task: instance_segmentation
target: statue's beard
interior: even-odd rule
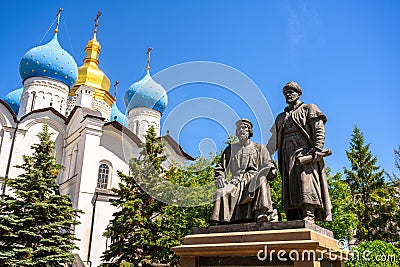
[[[299,98],[287,98],[286,101],[286,103],[290,105],[291,103],[292,105],[296,103]]]
[[[245,140],[249,139],[249,134],[247,133],[241,133],[238,135],[238,139],[241,140]]]

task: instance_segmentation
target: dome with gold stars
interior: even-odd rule
[[[148,69],[147,74],[139,81],[132,84],[125,93],[124,101],[128,114],[131,109],[140,107],[144,107],[156,110],[162,113],[166,109],[168,101],[167,94],[163,87],[159,84],[154,81],[151,76]]]
[[[22,58],[20,62],[20,67],[19,69],[21,78],[24,80],[31,77],[45,77],[54,79],[62,82],[71,88],[75,83],[78,73],[77,65],[73,57],[61,47],[58,41],[57,33],[55,33],[51,41],[47,44],[32,48]]]
[[[4,100],[11,108],[14,112],[16,114],[18,114],[20,105],[21,96],[23,92],[23,88],[20,88],[13,91],[12,91],[5,96]]]
[[[114,103],[112,107],[110,117],[110,121],[116,121],[123,125],[123,126],[128,127],[128,120],[126,116],[121,112],[116,103]]]

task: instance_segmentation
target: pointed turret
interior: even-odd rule
[[[151,48],[149,48],[147,52],[148,58],[147,62],[146,75],[139,81],[132,84],[125,93],[124,101],[128,115],[129,125],[128,123],[128,128],[138,136],[144,142],[144,137],[149,127],[153,125],[157,133],[159,136],[160,128],[160,124],[161,116],[165,109],[166,109],[168,100],[166,92],[162,86],[153,80],[150,74],[150,54]]]
[[[97,39],[97,27],[99,26],[98,21],[101,14],[99,11],[95,20],[95,26],[92,39],[89,40],[84,50],[86,55],[83,61],[85,63],[78,68],[78,78],[76,83],[69,93],[68,108],[67,112],[71,111],[75,105],[89,108],[100,111],[105,119],[109,120],[112,105],[114,104],[115,98],[109,93],[110,85],[110,80],[104,72],[99,67],[99,56],[101,52],[101,46]]]

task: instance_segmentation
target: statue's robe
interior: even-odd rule
[[[326,121],[326,117],[315,104],[308,104],[300,103],[291,110],[288,106],[276,119],[274,132],[276,135],[276,147],[278,151],[278,163],[280,172],[282,179],[282,203],[284,211],[299,210],[306,204],[315,206],[315,220],[322,221],[331,221],[331,211],[332,207],[329,195],[324,160],[322,159],[301,165],[296,162],[296,158],[306,155],[313,148],[322,150],[324,145],[325,137],[324,125]]]
[[[217,189],[213,212],[211,218],[214,221],[227,223],[237,221],[255,221],[257,214],[263,213],[267,215],[272,214],[273,210],[271,198],[270,187],[266,178],[271,168],[275,168],[268,151],[265,146],[252,142],[247,146],[241,146],[239,143],[228,146],[224,151],[215,169],[215,179],[223,179],[227,183],[225,188]]]

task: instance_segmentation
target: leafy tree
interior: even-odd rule
[[[172,253],[170,249],[172,247],[182,245],[184,237],[190,234],[193,227],[205,227],[211,224],[210,218],[213,206],[210,202],[213,198],[215,192],[214,179],[214,172],[213,168],[218,160],[217,156],[211,159],[199,158],[192,164],[184,168],[177,169],[168,171],[167,177],[171,182],[180,185],[183,192],[189,195],[182,204],[194,204],[198,203],[200,206],[186,206],[168,205],[163,207],[161,215],[157,219],[158,226],[162,229],[162,236],[158,241],[159,246],[164,247],[165,256],[170,266],[179,266],[179,257]],[[190,191],[185,189],[190,189]]]
[[[59,187],[55,180],[62,166],[55,163],[56,159],[53,155],[55,147],[48,129],[48,124],[43,124],[43,130],[38,135],[40,143],[30,146],[33,151],[32,156],[23,156],[23,164],[17,167],[25,172],[18,177],[7,181],[15,196],[8,195],[0,201],[0,266],[62,266],[73,261],[74,257],[71,251],[76,248],[73,241],[77,240],[72,231],[71,227],[78,224],[77,218],[79,210],[72,208],[69,195],[59,194]]]
[[[397,213],[393,214],[394,218],[393,221],[398,222],[396,223],[397,227],[398,233],[400,233],[400,177],[395,174],[391,175],[393,176],[389,176],[390,181],[396,189],[393,191],[395,191],[393,196],[397,201],[397,209],[398,207]],[[400,172],[400,146],[399,144],[399,148],[394,150],[395,158],[395,166]],[[397,243],[395,240],[394,244],[398,247],[400,247],[399,235],[398,237],[397,235]]]
[[[357,217],[354,212],[354,205],[352,201],[352,197],[348,183],[342,179],[342,174],[338,172],[332,176],[328,175],[328,183],[329,191],[332,204],[332,222],[317,222],[317,224],[323,227],[332,231],[336,239],[344,239],[351,240],[353,236],[353,233],[357,226]],[[330,173],[328,168],[328,174]]]
[[[387,176],[389,180],[400,188],[400,176],[396,175],[395,173],[391,174],[387,173]],[[398,149],[394,149],[395,162],[395,166],[400,172],[400,144]]]
[[[274,207],[275,208],[276,208],[282,219],[282,221],[286,221],[286,215],[284,211],[283,212],[282,201],[282,179],[278,167],[277,170],[277,175],[275,179],[271,181],[268,181],[270,185],[271,197]]]
[[[351,169],[344,168],[344,172],[346,177],[346,181],[349,185],[354,205],[354,212],[358,218],[357,230],[355,235],[357,242],[370,241],[377,239],[384,240],[390,242],[399,242],[399,223],[395,216],[399,213],[398,199],[395,186],[384,179],[384,171],[377,164],[377,158],[373,156],[369,148],[369,144],[364,145],[364,136],[355,125],[353,132],[349,150],[345,152],[351,164]]]
[[[105,266],[139,266],[150,266],[161,263],[173,266],[179,265],[177,257],[171,252],[170,248],[182,244],[184,236],[190,233],[190,229],[195,226],[208,226],[211,212],[210,204],[199,207],[179,207],[175,205],[169,205],[152,197],[155,196],[159,199],[180,199],[183,195],[175,195],[177,190],[170,190],[177,185],[182,186],[183,190],[190,187],[200,187],[208,183],[213,179],[212,168],[206,160],[200,158],[194,165],[184,168],[179,168],[173,164],[167,169],[161,165],[167,158],[164,154],[163,145],[158,142],[154,129],[150,127],[146,137],[146,142],[139,158],[130,160],[130,175],[126,175],[120,172],[118,174],[121,180],[117,188],[111,189],[120,197],[112,201],[112,205],[116,206],[119,210],[114,215],[104,235],[112,240],[110,247],[104,254],[102,259],[108,262]],[[203,195],[199,193],[205,191],[191,189],[192,194],[185,200],[191,203],[203,200]]]
[[[227,141],[225,141],[225,144],[229,145],[231,144],[235,144],[239,142],[239,141],[237,136],[233,134],[229,134],[228,137]]]
[[[376,240],[362,243],[357,247],[352,249],[353,257],[346,263],[346,267],[395,267],[400,266],[400,250],[395,247],[391,244],[383,241]]]
[[[343,180],[341,172],[331,176],[329,175],[330,171],[328,168],[328,183],[330,196],[332,203],[332,212],[333,222],[315,222],[320,226],[332,231],[336,239],[340,239],[344,238],[349,240],[352,238],[353,232],[357,225],[357,218],[354,211],[350,190],[348,184]],[[281,198],[282,183],[281,176],[278,170],[276,180],[270,181],[272,201],[280,214],[281,214],[283,222],[286,220],[286,216],[282,208],[282,196]]]
[[[135,265],[130,263],[124,262],[123,262],[118,266],[121,267],[135,267]]]

